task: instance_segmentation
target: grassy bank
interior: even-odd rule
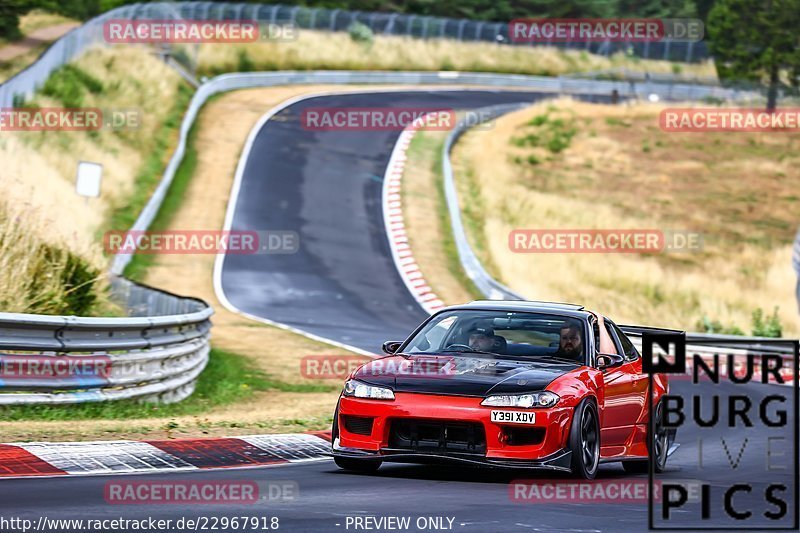
[[[102,250],[102,233],[110,229],[127,229],[155,188],[174,146],[180,121],[191,94],[178,75],[143,49],[121,48],[112,50],[92,50],[75,62],[56,71],[25,107],[100,108],[104,113],[129,112],[136,119],[119,128],[104,127],[95,131],[6,131],[0,139],[0,191],[10,213],[0,220],[0,234],[4,235],[4,260],[16,267],[6,271],[7,281],[0,280],[0,298],[4,310],[52,314],[105,315],[115,312],[108,305],[103,284],[90,282],[105,271],[107,263]],[[104,168],[100,198],[85,199],[76,195],[74,187],[77,164],[82,160],[100,163]],[[93,305],[72,305],[78,294]],[[64,279],[77,275],[76,282],[64,285]]]
[[[607,313],[622,322],[697,329],[707,323],[731,331],[773,330],[776,320],[785,326],[784,336],[798,334],[790,245],[796,226],[798,163],[797,148],[800,138],[797,133],[669,133],[659,130],[658,119],[661,107],[641,104],[626,106],[595,105],[563,100],[535,106],[499,119],[492,130],[469,133],[455,148],[454,163],[467,206],[468,229],[482,259],[494,266],[499,278],[521,293],[536,299],[574,301]],[[517,229],[576,229],[650,228],[691,232],[701,235],[701,247],[689,251],[648,254],[514,253],[508,243],[510,231]],[[760,308],[769,319],[752,316]],[[770,318],[776,306],[779,314]]]
[[[488,43],[435,39],[415,39],[407,37],[376,35],[372,42],[356,42],[346,33],[332,33],[304,30],[299,32],[296,40],[285,42],[267,42],[238,45],[222,44],[205,44],[200,46],[197,65],[199,74],[209,76],[226,72],[323,69],[336,70],[400,70],[496,72],[550,76],[569,73],[624,67],[638,72],[669,73],[677,72],[689,76],[717,76],[712,62],[697,64],[677,64],[663,61],[645,60],[620,54],[608,58],[581,51],[542,47],[504,46]]]
[[[408,150],[408,160],[402,183],[403,215],[409,242],[418,266],[433,290],[446,304],[452,305],[483,297],[465,273],[461,265],[451,227],[451,223],[446,201],[442,171],[442,152],[448,132],[430,131],[419,131],[414,136]]]

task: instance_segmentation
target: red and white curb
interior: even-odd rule
[[[382,196],[383,212],[386,231],[389,240],[392,257],[400,275],[409,291],[422,308],[427,312],[432,314],[445,306],[444,302],[435,294],[424,278],[410,248],[404,222],[402,206],[401,181],[403,177],[407,160],[407,152],[416,130],[413,125],[402,131],[393,150],[384,176]]]
[[[0,444],[0,478],[11,478],[45,476],[126,474],[175,472],[221,468],[250,467],[312,461],[327,458],[330,451],[330,432],[320,432],[312,434],[256,435],[230,438],[189,439],[179,440],[78,442],[50,443],[24,443]]]

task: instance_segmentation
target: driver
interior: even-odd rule
[[[469,340],[469,346],[472,350],[481,351],[491,351],[495,342],[493,329],[486,327],[477,327],[470,331]]]
[[[582,357],[583,351],[582,332],[580,326],[574,322],[565,322],[560,331],[560,336],[559,347],[554,355],[579,361]]]

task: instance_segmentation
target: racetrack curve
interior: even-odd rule
[[[299,102],[276,114],[256,135],[242,177],[232,228],[246,230],[295,230],[300,236],[300,252],[292,255],[227,256],[220,276],[227,299],[241,311],[371,352],[377,352],[383,340],[403,338],[426,316],[404,285],[392,261],[381,209],[381,180],[399,132],[313,132],[302,129],[298,117],[304,107],[375,106],[447,106],[466,108],[542,98],[540,93],[476,91],[401,92],[327,96]],[[647,507],[644,502],[608,501],[604,502],[534,504],[515,502],[509,496],[509,481],[524,478],[555,478],[527,472],[489,471],[474,468],[404,465],[384,465],[374,476],[342,472],[329,460],[279,467],[136,476],[140,480],[293,480],[300,486],[295,501],[252,505],[109,505],[103,498],[107,482],[134,478],[119,476],[0,480],[0,515],[38,520],[40,516],[71,518],[179,518],[210,516],[278,516],[282,531],[355,531],[345,528],[347,517],[426,516],[454,518],[452,530],[469,532],[548,531],[644,531],[647,527]],[[678,441],[682,444],[659,479],[715,479],[715,487],[726,481],[750,481],[759,490],[766,482],[781,481],[792,487],[792,469],[765,472],[764,429],[719,428],[679,430]],[[741,387],[675,381],[671,391],[687,398],[741,391]],[[598,478],[611,481],[647,478],[625,474],[618,464],[602,466]],[[769,385],[748,385],[753,404],[776,389]],[[736,469],[730,468],[728,454],[735,460],[745,438],[750,440]],[[770,434],[792,440],[792,415],[787,426]],[[709,523],[725,527],[740,525],[716,514]],[[704,470],[698,469],[699,438],[703,439]],[[677,513],[684,521],[697,516],[691,512]],[[791,491],[785,497],[790,505],[797,495]],[[763,503],[754,503],[753,511],[765,510]],[[721,505],[715,499],[711,511],[717,513]],[[719,437],[726,438],[727,453]]]
[[[469,90],[443,90],[341,94],[305,98],[279,111],[261,127],[254,138],[239,183],[230,230],[252,231],[287,230],[299,234],[299,252],[285,255],[226,255],[221,266],[220,287],[226,301],[243,312],[375,354],[385,340],[403,340],[427,315],[406,288],[394,264],[384,223],[381,199],[383,175],[400,131],[311,131],[300,124],[303,110],[311,108],[443,108],[466,109],[499,104],[536,101],[551,95],[537,92]]]

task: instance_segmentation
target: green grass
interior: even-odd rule
[[[443,229],[442,250],[446,258],[448,270],[456,281],[475,299],[483,298],[482,294],[463,270],[458,254],[457,248],[451,228],[451,221],[445,195],[444,180],[442,167],[445,138],[439,139],[433,138],[423,132],[413,137],[408,152],[409,157],[423,158],[426,152],[434,154],[431,170],[435,175],[437,184],[436,189],[436,201],[437,215],[440,224]]]
[[[160,181],[167,163],[169,154],[174,146],[174,138],[180,127],[183,115],[187,108],[193,94],[192,88],[185,84],[180,84],[177,96],[166,119],[159,129],[155,136],[154,147],[143,163],[134,181],[134,190],[125,203],[112,209],[105,227],[110,230],[127,231],[134,223]],[[102,240],[102,236],[98,236],[98,240]]]
[[[160,418],[187,415],[197,415],[207,413],[211,408],[245,401],[256,391],[274,391],[307,393],[332,391],[337,387],[321,384],[293,384],[280,381],[255,368],[246,357],[212,348],[207,368],[200,374],[195,392],[188,398],[179,403],[169,404],[146,403],[134,400],[66,405],[0,406],[0,418],[6,421],[69,421],[93,419],[117,419]]]
[[[198,154],[196,146],[197,122],[195,121],[190,129],[187,139],[184,156],[177,170],[160,208],[148,231],[163,231],[169,228],[176,214],[180,207],[189,185],[197,169]],[[135,254],[123,273],[126,278],[142,282],[149,267],[153,265],[157,256],[149,254]],[[222,95],[214,95],[207,100],[204,107],[221,96]]]
[[[500,280],[499,270],[489,252],[487,240],[484,230],[486,218],[485,203],[481,194],[481,188],[473,168],[469,167],[462,173],[455,177],[456,182],[461,181],[464,185],[466,196],[459,199],[459,205],[463,223],[468,240],[484,268],[493,279]],[[485,297],[481,294],[481,298]]]

